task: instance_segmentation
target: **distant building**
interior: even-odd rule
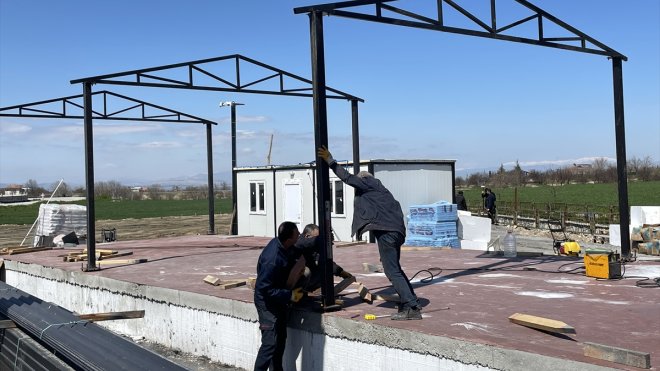
[[[8,186],[1,190],[0,195],[0,203],[23,202],[28,200],[28,192],[29,188],[23,187],[20,185],[13,184]]]
[[[575,164],[574,162],[573,166],[568,169],[572,174],[579,175],[584,175],[589,174],[592,172],[592,168],[593,168],[592,164]]]
[[[277,227],[282,221],[291,221],[297,224],[301,230],[308,222],[317,224],[316,179],[315,164],[298,164],[300,165],[236,168],[237,182],[238,235],[275,236]],[[360,163],[360,171],[369,171],[385,185],[399,202],[405,216],[410,205],[433,203],[442,200],[453,202],[455,171],[455,160],[367,160]],[[351,241],[351,226],[353,215],[354,190],[340,180],[330,170],[330,196],[331,220],[334,237],[341,241]],[[348,162],[339,163],[352,173],[352,163]]]

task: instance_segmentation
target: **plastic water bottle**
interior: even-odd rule
[[[516,257],[517,255],[516,244],[516,238],[512,231],[513,230],[508,229],[506,235],[503,240],[503,253],[504,257],[509,258]]]

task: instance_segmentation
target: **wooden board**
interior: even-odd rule
[[[41,251],[52,250],[52,247],[35,247],[29,248],[31,247],[28,247],[24,248],[18,248],[10,249],[8,253],[10,255],[21,254],[26,253],[37,252]]]
[[[203,280],[205,282],[212,285],[217,286],[220,284],[221,280],[219,277],[216,277],[211,275],[207,275]]]
[[[334,288],[334,295],[336,296],[349,286],[354,282],[356,282],[356,278],[353,276],[350,277],[345,279],[338,283]]]
[[[373,301],[372,295],[369,290],[369,289],[365,287],[362,283],[358,283],[358,292],[363,301],[367,302],[371,304]]]
[[[550,332],[561,333],[570,333],[575,334],[576,332],[575,328],[561,321],[525,314],[515,313],[509,317],[510,322],[511,322],[524,326]]]
[[[304,257],[305,256],[301,256],[294,265],[291,270],[288,278],[286,284],[287,289],[293,289],[295,285],[302,276],[304,272],[305,268],[306,261]]]
[[[386,301],[391,302],[400,302],[400,298],[399,295],[395,294],[372,294],[373,301],[374,300]]]
[[[595,343],[585,342],[583,347],[584,355],[590,357],[609,361],[635,367],[647,369],[651,367],[650,358],[650,354],[648,353],[642,352]]]
[[[218,285],[220,288],[225,289],[229,289],[246,285],[247,284],[247,280],[230,280],[228,281],[224,281]]]
[[[363,267],[363,271],[369,273],[379,273],[384,271],[382,266],[368,263],[362,263]]]
[[[148,261],[149,260],[145,258],[143,259],[121,259],[107,260],[103,260],[96,262],[100,265],[121,264],[136,264],[143,263]]]

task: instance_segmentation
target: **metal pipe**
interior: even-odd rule
[[[238,218],[237,201],[237,177],[235,169],[237,165],[236,144],[236,104],[232,102],[231,107],[231,140],[232,162],[232,194],[233,212],[233,216],[231,222],[231,228],[230,235],[238,235],[238,229],[237,222]]]
[[[359,139],[359,132],[358,109],[358,100],[351,100],[352,126],[353,155],[353,174],[358,174],[360,170],[360,162]]]
[[[209,228],[207,234],[210,235],[214,235],[215,231],[214,214],[215,216],[214,207],[215,199],[214,195],[213,172],[212,142],[212,131],[210,123],[206,123],[207,152],[207,162],[208,184],[208,199],[209,221]]]
[[[85,152],[86,180],[87,222],[87,237],[86,241],[87,249],[87,264],[86,271],[92,271],[99,270],[96,264],[95,243],[95,210],[94,187],[94,173],[93,150],[93,129],[92,106],[92,82],[83,82],[84,123]]]

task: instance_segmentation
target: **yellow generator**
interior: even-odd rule
[[[597,278],[608,279],[621,278],[621,263],[620,254],[614,252],[609,250],[596,249],[594,250],[586,250],[584,258],[584,262],[586,270],[586,276]]]

